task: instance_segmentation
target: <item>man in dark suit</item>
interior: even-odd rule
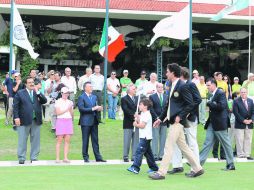
[[[19,164],[24,164],[26,159],[27,144],[27,140],[30,133],[30,139],[31,147],[30,158],[31,162],[37,160],[40,150],[40,130],[42,123],[42,104],[45,104],[47,101],[46,97],[40,93],[39,89],[34,85],[34,78],[29,77],[24,80],[26,88],[18,91],[17,92],[14,98],[13,111],[15,126],[17,127],[18,135],[18,152],[17,150],[18,156]]]
[[[97,105],[97,98],[96,96],[92,94],[92,87],[91,82],[88,82],[84,83],[84,92],[79,96],[78,101],[78,108],[80,113],[80,117],[79,122],[81,126],[82,134],[82,153],[84,161],[85,162],[89,162],[88,148],[89,146],[89,138],[91,134],[91,138],[93,150],[96,161],[97,162],[106,162],[102,157],[99,150],[98,135],[98,116],[97,112],[101,111],[102,107]]]
[[[217,88],[217,83],[215,79],[211,78],[209,78],[206,83],[207,86],[209,91],[212,95],[212,96],[208,102],[207,101],[207,105],[209,108],[209,117],[205,125],[205,129],[207,130],[206,134],[206,138],[202,149],[200,153],[200,162],[202,166],[205,162],[208,156],[209,152],[213,146],[214,145],[215,137],[217,137],[223,147],[225,151],[227,164],[225,169],[223,170],[235,170],[234,162],[233,157],[233,153],[231,144],[227,130],[229,122],[228,111],[227,101],[225,93],[221,90],[222,89]]]
[[[165,179],[165,175],[167,174],[168,168],[172,158],[174,150],[174,145],[177,144],[180,149],[185,155],[193,170],[189,173],[185,173],[187,177],[196,177],[202,175],[204,172],[197,159],[194,154],[188,146],[185,140],[184,134],[183,125],[186,125],[186,119],[188,114],[192,111],[193,107],[193,98],[188,86],[184,81],[180,80],[181,70],[180,66],[175,63],[167,65],[167,78],[171,81],[169,97],[169,100],[165,106],[162,113],[159,117],[154,123],[154,127],[157,127],[166,117],[170,124],[168,135],[166,141],[163,158],[158,172],[149,175],[149,177],[155,180]]]
[[[246,158],[249,160],[254,160],[251,156],[251,149],[252,141],[253,129],[254,113],[254,109],[253,100],[249,98],[247,98],[247,89],[245,88],[241,88],[240,93],[240,97],[234,100],[233,105],[233,112],[235,116],[235,130],[234,128],[235,133],[236,143],[237,153],[237,157],[242,158]]]
[[[133,127],[134,117],[135,114],[137,110],[137,107],[138,97],[135,96],[136,92],[136,88],[134,84],[129,84],[131,85],[127,86],[127,95],[122,98],[121,101],[121,105],[124,115],[123,126],[124,134],[123,161],[125,162],[129,162],[129,155],[130,145],[132,142],[132,156],[131,160],[134,160],[135,154],[139,140],[139,133],[138,129]]]
[[[158,160],[162,160],[162,158],[164,153],[164,149],[166,140],[167,124],[166,122],[162,122],[157,128],[153,128],[152,135],[153,133],[152,146],[152,151],[156,162]],[[168,98],[166,94],[163,93],[163,84],[161,83],[157,83],[156,87],[157,91],[158,92],[150,96],[149,97],[153,104],[152,108],[150,110],[152,116],[153,122],[160,116],[163,110],[163,107],[166,103]],[[158,148],[159,146],[159,150],[158,152]]]
[[[181,78],[188,86],[193,98],[193,105],[194,107],[190,113],[187,118],[186,123],[184,130],[186,138],[188,145],[195,155],[199,163],[199,149],[197,141],[197,128],[198,124],[199,104],[200,104],[202,100],[198,89],[195,83],[190,80],[189,77],[190,77],[188,68],[184,67],[181,67]],[[167,172],[170,174],[180,173],[184,171],[183,166],[182,158],[183,156],[180,150],[177,145],[176,145],[173,156],[172,161],[173,170]]]

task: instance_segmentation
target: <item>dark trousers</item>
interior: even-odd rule
[[[152,151],[151,146],[150,144],[151,140],[143,139],[145,138],[140,138],[140,140],[135,154],[134,161],[133,165],[132,166],[138,171],[140,171],[140,167],[142,163],[143,154],[146,157],[147,163],[150,169],[152,169],[154,171],[158,171],[158,167],[155,161]]]
[[[220,144],[218,139],[217,138],[216,136],[215,140],[212,152],[214,158],[226,159],[224,158],[226,158],[225,153],[225,152],[222,145]],[[219,147],[220,149],[220,157],[219,154]]]
[[[102,91],[95,90],[92,92],[97,98],[97,105],[101,106],[102,104],[102,98],[103,96]],[[101,122],[101,112],[99,111],[97,112],[98,116],[98,121]]]
[[[99,150],[98,135],[98,124],[91,126],[81,126],[82,134],[82,151],[83,159],[89,159],[88,149],[89,145],[89,138],[91,134],[91,136],[92,146],[94,154],[96,160],[101,160],[102,158],[102,157]]]

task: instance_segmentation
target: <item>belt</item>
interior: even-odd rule
[[[92,90],[96,92],[101,92],[101,90]]]
[[[207,99],[205,98],[207,97],[203,98],[201,99]]]

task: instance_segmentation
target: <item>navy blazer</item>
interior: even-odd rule
[[[247,110],[241,97],[238,97],[238,98],[234,100],[233,105],[233,112],[235,116],[235,128],[240,129],[245,129],[246,127],[247,126],[242,122],[246,119],[252,119],[254,122],[254,107],[253,100],[249,98],[247,98],[248,110]],[[247,125],[248,126],[249,129],[253,129],[253,123]]]
[[[172,94],[170,98],[170,119],[169,123],[172,124],[176,121],[175,120],[176,116],[179,116],[181,120],[180,123],[185,126],[186,126],[186,119],[187,115],[191,112],[194,107],[194,105],[192,95],[187,84],[183,81],[180,79],[179,79],[173,90]],[[167,116],[167,112],[169,103],[167,102],[164,107],[163,110],[163,111],[159,118],[162,122]],[[172,82],[169,87],[170,90],[168,91],[170,92],[172,86]]]
[[[206,130],[211,122],[214,131],[218,131],[227,130],[230,124],[229,119],[228,108],[227,99],[225,93],[219,87],[210,101],[209,100],[210,104],[208,103],[207,102],[209,109],[209,117],[205,125],[205,128]]]
[[[192,122],[196,122],[195,121],[197,118],[199,114],[199,105],[202,101],[202,99],[198,89],[195,83],[194,84],[191,80],[187,80],[186,84],[188,85],[191,92],[193,99],[193,101],[194,105],[193,103],[194,108],[193,109],[190,113],[188,117],[188,120]]]
[[[152,116],[153,122],[160,116],[163,110],[164,105],[166,104],[168,100],[168,96],[166,94],[162,94],[163,96],[163,102],[161,107],[160,100],[160,96],[159,98],[158,93],[156,93],[150,96],[149,97],[150,100],[152,101],[153,105],[150,111]]]
[[[133,129],[134,116],[137,108],[138,97],[136,96],[134,97],[135,101],[135,104],[128,94],[126,96],[122,97],[121,101],[121,105],[124,115],[123,125],[123,129]]]
[[[91,98],[89,98],[85,92],[81,94],[78,99],[78,107],[80,114],[79,124],[82,126],[89,126],[98,125],[97,111],[92,111],[92,107],[96,106],[97,104],[97,98],[95,95],[91,94]]]
[[[27,126],[32,124],[33,118],[33,112],[35,113],[35,117],[36,117],[35,121],[37,125],[41,125],[42,123],[42,104],[45,104],[47,101],[46,97],[42,94],[37,95],[35,91],[33,91],[33,103],[27,90],[28,89],[20,89],[16,94],[14,98],[13,107],[13,117],[14,119],[19,118],[22,126]]]

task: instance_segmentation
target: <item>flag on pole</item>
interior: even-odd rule
[[[233,2],[232,5],[227,6],[218,13],[213,17],[210,19],[213,21],[218,21],[223,18],[223,17],[232,13],[238,11],[242,10],[248,7],[250,2],[250,0],[237,0]]]
[[[153,44],[156,39],[160,37],[164,37],[182,40],[185,40],[189,38],[189,29],[190,25],[189,21],[190,15],[190,8],[188,4],[187,6],[178,13],[170,17],[167,17],[159,21],[153,29],[154,34],[155,33],[148,46],[149,47]]]
[[[13,19],[14,17],[13,24],[13,29],[12,27],[13,33],[13,44],[14,44],[22,48],[27,50],[32,58],[35,59],[40,55],[36,53],[35,53],[32,46],[27,37],[27,34],[21,17],[15,4],[14,2],[13,4]]]
[[[125,48],[125,44],[123,36],[123,34],[120,34],[111,24],[109,20],[108,27],[108,61],[110,62],[114,62],[117,55]],[[101,39],[99,48],[99,52],[101,56],[105,57],[106,40],[105,36],[106,30],[106,22],[104,22],[104,25]]]

